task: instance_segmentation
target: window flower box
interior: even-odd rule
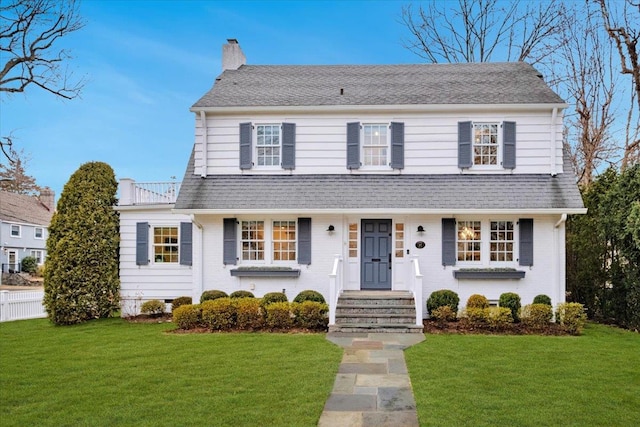
[[[230,270],[231,276],[242,277],[300,277],[300,269],[294,269],[290,267],[274,267],[256,266],[254,267],[249,266],[245,267],[239,267],[239,268]]]
[[[498,279],[505,279],[518,280],[525,277],[525,271],[508,268],[470,268],[468,269],[459,269],[453,271],[453,276],[457,279],[489,279],[493,280]]]

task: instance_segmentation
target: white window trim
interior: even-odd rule
[[[180,243],[181,239],[180,232],[180,224],[150,224],[149,243],[149,257],[150,263],[159,266],[175,266],[179,265],[180,261]],[[155,235],[154,230],[157,228],[177,228],[177,232],[178,238],[176,245],[178,250],[178,260],[175,262],[157,262],[155,259],[155,254],[154,247],[155,249],[154,237]],[[169,245],[174,245],[173,243]]]
[[[456,265],[463,267],[481,267],[517,267],[519,255],[519,234],[518,219],[510,217],[487,218],[479,219],[476,217],[465,217],[456,218]],[[509,221],[513,222],[514,229],[513,244],[513,261],[490,261],[490,232],[490,223],[494,221]],[[480,221],[481,238],[480,261],[462,261],[458,260],[458,236],[457,223],[461,221]]]
[[[263,123],[255,123],[252,130],[253,134],[253,152],[254,164],[252,169],[269,170],[278,170],[282,169],[282,157],[283,153],[282,146],[283,129],[282,122],[265,122]],[[279,161],[277,165],[259,165],[258,149],[263,146],[258,146],[258,126],[277,126],[279,130]],[[275,145],[270,146],[265,147],[275,147]]]
[[[361,163],[360,169],[363,170],[376,171],[374,170],[384,171],[393,170],[390,165],[391,163],[391,126],[390,122],[382,120],[378,121],[373,120],[371,121],[361,123],[360,134],[360,148],[359,146]],[[365,165],[365,152],[364,148],[365,134],[365,126],[373,126],[371,125],[385,126],[387,131],[386,140],[387,156],[385,165]]]
[[[44,238],[44,227],[34,227],[34,239],[43,240]],[[37,235],[37,231],[38,229],[42,230],[41,235],[39,238]]]
[[[503,141],[503,119],[498,120],[496,119],[489,119],[483,120],[472,121],[472,142],[471,147],[472,169],[477,170],[500,170],[504,169],[502,163]],[[497,124],[497,142],[496,165],[479,165],[475,164],[475,126],[484,124]]]
[[[283,217],[277,217],[245,218],[238,218],[238,235],[237,244],[238,264],[248,266],[254,265],[259,266],[267,266],[271,265],[278,266],[289,266],[293,267],[298,265],[299,249],[299,240],[300,238],[298,224],[298,217],[281,216]],[[274,244],[273,235],[273,221],[291,221],[295,223],[296,239],[295,246],[296,256],[296,260],[273,260],[273,253]],[[264,260],[243,260],[242,245],[242,223],[245,221],[262,221],[264,224]]]
[[[17,238],[21,238],[22,236],[22,226],[18,224],[10,224],[10,237]],[[13,234],[13,227],[17,227],[18,231],[18,234],[16,235]]]

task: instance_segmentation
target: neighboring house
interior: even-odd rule
[[[517,292],[526,305],[538,294],[547,294],[555,304],[565,301],[565,216],[585,212],[574,174],[563,155],[562,137],[564,101],[546,85],[540,73],[526,63],[488,63],[425,65],[249,66],[236,40],[223,46],[223,72],[209,91],[190,108],[195,114],[195,145],[175,204],[137,204],[133,199],[121,198],[121,278],[124,299],[172,298],[188,294],[196,300],[205,289],[248,290],[259,296],[271,291],[284,291],[291,298],[304,289],[316,289],[333,305],[342,290],[411,290],[422,308],[432,291],[450,288],[458,293],[463,304],[473,292],[495,301],[502,292]],[[128,180],[120,191],[141,189]]]
[[[22,259],[29,256],[35,257],[39,266],[43,264],[46,256],[46,241],[48,234],[48,228],[55,209],[54,198],[54,192],[45,187],[40,193],[40,197],[17,194],[0,190],[0,262],[4,273],[20,271]]]

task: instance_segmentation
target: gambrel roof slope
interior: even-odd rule
[[[0,191],[0,220],[10,222],[22,223],[48,226],[53,215],[53,211],[46,207],[37,197],[33,196],[23,195],[4,191]]]
[[[279,107],[306,106],[442,105],[449,104],[561,104],[565,102],[545,84],[540,73],[532,66],[523,62],[503,63],[380,65],[285,66],[243,65],[236,70],[226,70],[217,78],[213,87],[193,105],[192,110],[226,107],[267,106]]]

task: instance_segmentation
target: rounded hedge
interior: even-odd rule
[[[165,303],[157,299],[146,301],[142,304],[141,309],[141,313],[145,314],[154,315],[162,315],[165,311]]]
[[[272,292],[264,295],[261,300],[263,306],[266,306],[273,303],[280,302],[288,302],[287,296],[284,293],[280,292]]]
[[[533,300],[533,304],[545,304],[549,306],[552,306],[552,302],[550,297],[546,295],[542,294],[535,296]]]
[[[187,304],[181,306],[172,311],[173,319],[173,323],[176,324],[179,329],[187,330],[196,328],[200,325],[201,321],[201,309],[200,305],[195,305]]]
[[[499,306],[507,308],[511,310],[511,314],[514,322],[519,322],[519,311],[521,307],[521,300],[519,295],[515,293],[509,292],[508,293],[504,293],[500,295],[499,300]]]
[[[325,304],[326,302],[323,296],[319,292],[312,290],[303,290],[294,298],[293,302],[300,303],[307,301],[311,301],[320,303]]]
[[[204,301],[213,300],[220,298],[227,298],[228,296],[225,292],[218,290],[208,290],[203,292],[200,298],[200,303],[203,303]]]
[[[21,262],[21,269],[22,271],[27,273],[32,274],[36,273],[38,267],[36,258],[31,256],[26,256],[28,257],[23,258]]]
[[[235,299],[236,298],[255,298],[254,294],[248,291],[242,290],[232,292],[229,296],[229,298]]]
[[[469,297],[467,301],[466,306],[467,309],[472,308],[477,308],[484,309],[489,307],[489,302],[487,298],[483,295],[478,294],[474,294]]]
[[[174,298],[172,302],[172,312],[182,305],[188,305],[192,304],[192,298],[188,296],[182,296],[180,297]]]
[[[458,310],[459,301],[459,297],[457,293],[453,291],[444,289],[432,292],[427,301],[427,310],[430,316],[438,308],[446,305],[450,307],[455,314]]]

